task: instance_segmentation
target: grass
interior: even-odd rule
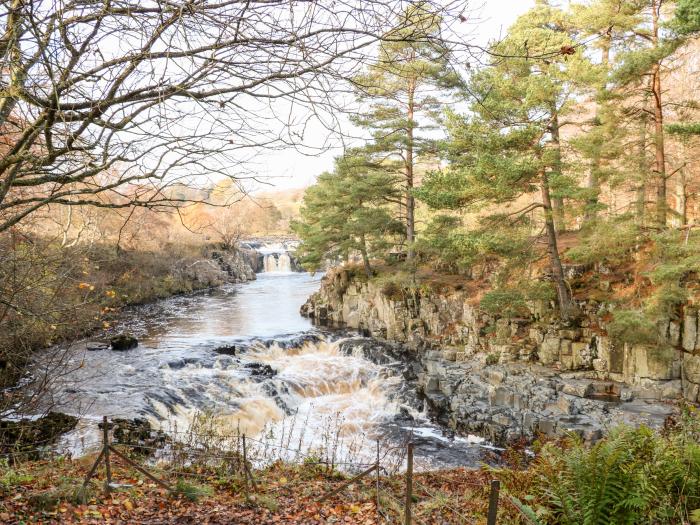
[[[213,489],[209,486],[192,483],[180,478],[176,483],[173,492],[175,496],[181,496],[190,501],[195,502],[199,501],[201,498],[211,496],[213,493]]]

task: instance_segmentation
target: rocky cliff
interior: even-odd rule
[[[230,250],[214,251],[204,258],[194,261],[179,269],[186,278],[195,282],[198,288],[219,286],[225,283],[237,283],[256,279],[255,271],[251,265],[251,261],[255,254],[251,254],[249,250],[231,249]]]
[[[458,289],[437,292],[429,286],[396,287],[357,277],[350,271],[341,268],[330,271],[324,278],[321,289],[302,307],[302,313],[319,323],[358,330],[373,337],[399,342],[418,359],[417,384],[437,416],[457,429],[488,434],[499,442],[521,436],[530,437],[539,431],[554,433],[564,429],[574,430],[594,440],[607,425],[617,422],[660,424],[673,412],[672,401],[684,398],[696,403],[700,390],[700,338],[698,334],[698,311],[688,308],[682,321],[669,320],[659,325],[660,345],[636,345],[613,342],[605,330],[610,305],[590,300],[578,303],[582,314],[574,326],[563,325],[547,301],[531,302],[529,318],[497,318],[479,311],[476,290]]]

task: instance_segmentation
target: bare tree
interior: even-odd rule
[[[271,0],[51,0],[47,1],[9,0],[0,7],[0,222],[0,233],[47,204],[86,205],[115,208],[136,206],[157,207],[185,204],[193,200],[167,191],[175,184],[194,184],[203,177],[224,176],[238,180],[249,176],[244,163],[262,148],[280,148],[301,144],[308,118],[318,118],[319,105],[332,103],[333,79],[347,78],[377,41],[407,38],[397,22],[407,3],[400,0],[338,0],[334,2]],[[457,19],[459,6],[450,2],[434,8],[446,18]],[[289,116],[301,109],[308,109],[307,118]]]

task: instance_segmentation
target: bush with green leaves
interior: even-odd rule
[[[637,310],[621,310],[613,312],[613,320],[607,325],[607,333],[616,343],[621,344],[627,343],[632,344],[654,344],[658,343],[658,333],[656,325],[645,312]]]
[[[616,266],[629,260],[635,248],[644,241],[641,229],[630,216],[625,215],[608,220],[598,220],[586,226],[583,232],[580,244],[567,251],[567,256],[576,262],[584,264],[600,263],[605,265]]]
[[[695,520],[700,510],[700,423],[696,409],[687,407],[677,428],[661,434],[645,427],[636,428],[622,427],[615,429],[604,439],[589,447],[577,438],[571,438],[565,444],[551,443],[544,445],[528,473],[531,477],[530,494],[519,501],[519,505],[533,522],[544,524],[575,525],[625,525],[699,523]]]
[[[480,303],[480,309],[487,313],[500,317],[511,318],[524,315],[528,315],[529,311],[527,307],[526,300],[522,293],[516,290],[504,289],[497,289],[485,293]]]

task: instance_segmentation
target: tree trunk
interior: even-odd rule
[[[414,151],[414,125],[413,121],[415,112],[415,83],[412,79],[409,83],[408,93],[407,120],[407,139],[405,157],[406,197],[406,235],[408,248],[407,255],[407,260],[412,260],[414,256],[415,226],[415,200],[412,194],[414,183],[414,162],[413,157]]]
[[[638,158],[638,175],[639,179],[635,189],[635,213],[636,223],[640,226],[644,226],[646,206],[646,183],[649,168],[646,159],[646,143],[647,139],[646,130],[646,123],[643,117],[640,121],[640,128]]]
[[[26,78],[25,66],[22,62],[22,52],[19,44],[23,33],[23,26],[25,22],[22,15],[23,0],[12,0],[6,14],[6,22],[4,34],[0,35],[0,56],[9,56],[9,69],[8,73],[9,83],[5,87],[6,95],[0,97],[0,126],[4,125],[6,121],[10,116],[19,99],[19,91],[24,85]]]
[[[370,278],[372,277],[372,270],[369,259],[366,244],[364,233],[360,238],[360,251],[362,256],[364,269],[367,276]]]
[[[667,221],[667,185],[665,163],[664,131],[663,126],[664,122],[662,98],[661,71],[661,66],[658,61],[652,67],[651,87],[654,113],[655,143],[655,171],[657,179],[656,188],[656,223],[659,228],[665,228]],[[652,0],[652,7],[653,30],[652,38],[655,49],[659,44],[659,14],[661,0]]]
[[[555,155],[552,172],[558,176],[561,176],[562,170],[560,132],[558,114],[555,102],[552,105],[552,122],[550,128]],[[566,229],[565,221],[564,202],[562,197],[559,196],[552,198],[551,209],[556,231],[561,232]]]
[[[678,177],[676,183],[676,222],[678,227],[684,227],[687,223],[687,184],[685,170],[681,169],[678,174]]]
[[[550,264],[550,268],[556,285],[558,302],[562,318],[567,319],[572,315],[573,311],[572,301],[568,286],[565,280],[563,269],[558,251],[556,231],[552,211],[552,203],[550,194],[548,176],[543,169],[540,174],[541,180],[541,192],[543,204],[545,220],[545,226]]]
[[[584,223],[588,223],[596,218],[599,201],[600,187],[600,180],[599,175],[601,167],[601,150],[603,145],[600,137],[594,137],[599,141],[595,146],[586,184],[589,194],[583,219]],[[608,33],[603,35],[601,63],[605,69],[606,76],[598,90],[599,95],[606,91],[607,73],[609,69],[611,39]],[[595,120],[595,126],[601,127],[604,124],[601,122],[602,116],[603,103],[599,100],[596,105]]]

